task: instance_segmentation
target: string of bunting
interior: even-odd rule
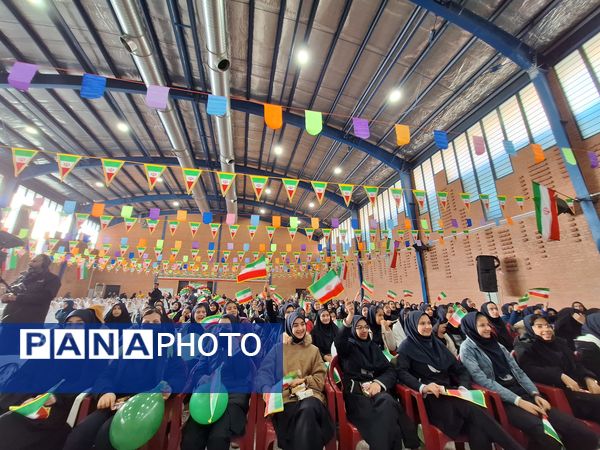
[[[323,126],[323,116],[327,115],[341,117],[352,120],[353,132],[358,139],[368,139],[370,135],[369,123],[379,123],[392,125],[388,122],[319,111],[307,110],[250,100],[242,97],[230,96],[230,99],[262,105],[265,125],[271,129],[276,130],[281,129],[283,125],[283,111],[303,111],[305,119],[305,129],[308,134],[315,136],[321,133]],[[170,86],[146,85],[145,103],[150,109],[165,110],[168,106],[170,91],[179,91],[207,95],[206,113],[210,115],[222,116],[228,114],[229,102],[227,97],[214,95],[209,92]],[[111,79],[145,84],[141,81],[122,78],[101,76],[96,74],[83,73],[80,93],[81,97],[90,100],[102,98],[106,89],[107,79]],[[23,91],[28,90],[34,77],[42,66],[19,61],[15,61],[8,76],[8,82],[11,87]],[[400,147],[409,144],[411,140],[410,124],[393,124],[396,140],[396,145]],[[436,146],[442,150],[449,148],[449,134],[461,134],[438,130],[433,130],[433,139]],[[486,154],[486,143],[483,136],[472,135],[472,145],[475,155],[480,156]],[[545,160],[544,151],[540,144],[533,143],[531,147],[536,164]],[[571,148],[560,148],[568,164],[576,165],[577,163]],[[586,151],[592,169],[599,168],[598,155],[592,151]],[[504,151],[509,154],[516,154],[515,144],[510,140],[503,140]],[[82,73],[71,69],[47,67],[52,70],[64,73]]]

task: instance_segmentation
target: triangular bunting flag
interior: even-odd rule
[[[189,168],[185,168],[181,168],[184,180],[187,193],[189,195],[198,181],[201,175],[202,171],[201,169]]]
[[[108,187],[119,172],[122,168],[125,162],[125,161],[109,159],[102,158],[101,160],[105,181],[105,185]]]
[[[113,217],[112,215],[102,215],[100,218],[101,225],[101,229],[104,230],[107,228],[111,221],[112,221]]]
[[[257,200],[260,200],[260,198],[265,188],[268,181],[268,177],[264,176],[260,176],[252,175],[250,177],[251,181]]]
[[[211,234],[213,239],[216,239],[219,229],[221,225],[220,223],[210,223],[209,226],[210,226]]]
[[[293,228],[289,227],[288,230],[291,241],[293,241],[297,232],[297,228]]]
[[[200,227],[201,223],[199,222],[188,222],[190,229],[192,237],[196,237],[195,236],[197,232]]]
[[[524,196],[514,196],[514,198],[517,204],[521,210],[522,212],[524,208],[524,200],[525,200]]]
[[[294,196],[298,186],[300,180],[284,178],[283,177],[282,182],[284,185],[289,201],[292,202]]]
[[[309,240],[311,240],[314,232],[314,229],[312,228],[305,228],[306,235]]]
[[[497,198],[499,202],[499,204],[503,212],[505,211],[505,207],[507,199],[507,196],[505,195],[497,195]]]
[[[327,182],[315,181],[311,181],[312,186],[315,192],[317,199],[319,202],[321,205],[326,191],[327,186]]]
[[[271,226],[266,226],[266,228],[268,235],[270,241],[272,241],[273,236],[275,231],[275,227]]]
[[[11,148],[13,157],[14,174],[17,178],[29,164],[33,158],[37,155],[38,151],[29,149],[17,148]]]
[[[248,228],[249,233],[250,237],[250,241],[251,240],[253,239],[255,235],[257,230],[257,226],[249,225]]]
[[[489,213],[489,212],[490,205],[489,194],[480,194],[479,196],[483,206],[486,214]]]
[[[461,193],[460,196],[467,211],[470,211],[471,194],[469,193]]]
[[[230,235],[232,240],[234,239],[237,233],[240,226],[239,224],[230,224],[229,227]]]
[[[81,228],[81,227],[85,221],[89,218],[90,214],[84,213],[76,213],[76,227],[77,229]]]
[[[75,167],[82,157],[78,155],[67,154],[61,153],[57,153],[57,161],[59,169],[59,174],[60,180],[64,182],[66,177]]]
[[[169,230],[172,237],[175,233],[178,227],[179,223],[180,222],[175,220],[173,221],[169,221],[168,224]]]
[[[400,209],[403,197],[403,189],[401,188],[390,188],[390,190],[391,194],[395,201],[398,210]]]
[[[221,192],[224,197],[235,181],[236,173],[222,172],[217,172],[217,176],[219,180],[219,184]]]
[[[448,200],[448,192],[437,192],[438,199],[441,206],[444,211],[446,210],[448,203],[447,198]]]
[[[424,208],[425,204],[426,191],[422,190],[413,190],[413,194],[421,211]]]
[[[343,197],[346,205],[349,208],[352,197],[352,194],[354,189],[354,185],[350,184],[338,184],[338,186]]]
[[[159,220],[157,219],[146,219],[147,227],[147,228],[150,234],[152,234],[155,230],[158,224]]]
[[[368,198],[372,205],[374,206],[375,204],[378,191],[379,188],[375,186],[363,186],[363,187]]]
[[[158,180],[166,169],[167,166],[163,165],[149,164],[144,164],[147,179],[150,190],[154,190],[153,189]]]

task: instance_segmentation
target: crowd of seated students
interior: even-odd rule
[[[237,383],[250,372],[270,369],[268,364],[282,364],[284,374],[295,374],[282,393],[284,408],[271,416],[280,449],[321,449],[335,434],[335,423],[326,406],[327,364],[337,357],[341,371],[343,399],[349,419],[372,449],[391,450],[423,447],[415,425],[396,393],[397,384],[421,393],[430,423],[452,439],[465,438],[472,450],[488,450],[496,444],[505,449],[523,449],[522,445],[485,409],[462,399],[445,395],[447,389],[486,389],[499,395],[510,424],[524,433],[531,448],[559,449],[562,444],[545,432],[543,418],[548,420],[568,450],[598,449],[598,435],[582,421],[600,422],[600,311],[586,308],[580,301],[559,311],[540,304],[521,308],[516,302],[499,305],[487,301],[478,308],[472,300],[434,305],[401,301],[359,302],[359,297],[334,300],[322,305],[307,298],[294,296],[278,303],[267,285],[251,302],[241,305],[236,300],[200,290],[160,299],[157,293],[109,299],[56,299],[49,314],[63,327],[79,323],[131,324],[176,323],[186,335],[200,331],[206,318],[214,315],[222,324],[245,324],[250,328],[265,323],[280,324],[284,332],[282,361],[266,358],[265,367],[232,367],[222,384],[233,392]],[[131,396],[133,392],[115,392],[119,379],[137,375],[122,368],[118,360],[107,365],[97,361],[102,387],[94,401],[96,410],[72,428],[65,422],[76,395],[54,394],[48,402],[53,414],[43,421],[9,413],[7,409],[37,395],[0,394],[0,436],[7,449],[111,449],[109,431],[117,400]],[[180,449],[229,449],[233,439],[245,433],[250,394],[231,394],[224,415],[208,426],[189,418],[182,428]],[[191,363],[172,355],[164,358],[149,385],[166,382],[165,398],[213,371],[217,364],[228,364],[216,356]],[[536,382],[563,390],[574,414],[562,412],[548,402]],[[458,325],[455,313],[459,308],[466,314]],[[29,373],[35,374],[35,363],[31,361]],[[140,374],[148,369],[140,362]]]

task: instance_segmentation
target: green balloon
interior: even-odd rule
[[[225,388],[220,388],[222,392],[206,393],[194,393],[191,397],[189,407],[191,417],[199,424],[206,425],[214,423],[222,417],[228,405],[228,392],[223,392]]]
[[[165,403],[161,393],[141,393],[130,398],[116,413],[111,424],[109,435],[110,441],[113,447],[118,450],[135,450],[147,443],[157,432],[162,422],[165,408]]]

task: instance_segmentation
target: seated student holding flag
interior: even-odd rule
[[[498,443],[504,450],[523,449],[520,445],[509,435],[500,426],[478,403],[472,402],[475,397],[464,391],[471,388],[471,380],[467,369],[455,358],[441,341],[433,337],[431,321],[426,313],[421,311],[412,311],[404,322],[407,339],[399,346],[397,373],[399,382],[422,393],[430,422],[447,435],[453,438],[467,434],[470,450],[492,450],[492,443]],[[457,394],[461,396],[447,395],[449,388],[454,389],[459,388]]]
[[[284,450],[321,450],[334,434],[334,425],[325,404],[325,385],[326,371],[319,349],[312,344],[311,336],[307,333],[305,319],[295,311],[288,315],[285,321],[285,333],[283,337],[283,392],[281,396],[276,393],[267,395],[267,413],[273,412],[272,420],[277,436],[278,446]],[[281,363],[276,352],[271,352],[263,363],[259,379],[270,379],[270,375],[277,372],[271,366]],[[272,400],[279,398],[278,402]]]
[[[334,342],[343,373],[344,397],[348,418],[358,429],[370,448],[380,450],[393,450],[400,448],[403,440],[405,448],[418,448],[420,445],[415,426],[405,413],[400,404],[388,393],[394,391],[396,377],[393,367],[380,348],[370,337],[368,324],[364,316],[356,315],[354,302],[347,299],[345,306],[347,316],[344,320],[343,325]]]
[[[475,382],[490,390],[498,393],[503,401],[508,420],[513,426],[523,431],[529,439],[531,448],[555,449],[559,450],[563,445],[557,440],[552,431],[553,428],[568,449],[580,449],[584,450],[596,448],[597,438],[582,422],[552,407],[539,393],[536,387],[520,367],[504,346],[499,343],[498,338],[493,332],[493,326],[483,313],[471,312],[462,319],[461,327],[467,338],[460,350],[460,359],[470,373]]]

